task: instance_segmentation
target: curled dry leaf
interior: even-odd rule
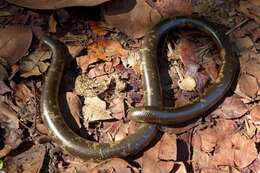
[[[23,58],[22,57],[21,63],[19,69],[22,74],[21,75],[21,76],[26,78],[32,76],[36,76],[40,75],[45,72],[48,68],[49,64],[48,62],[43,62],[46,60],[50,59],[52,54],[50,51],[38,50],[35,51],[29,55]]]
[[[75,120],[79,128],[81,128],[81,124],[80,121],[82,104],[80,99],[75,93],[71,92],[66,92],[66,97],[67,101],[70,111],[71,114]]]
[[[10,3],[11,3],[24,7],[36,9],[55,9],[67,7],[76,6],[94,6],[106,2],[110,0],[40,0],[36,1],[32,0],[6,0]]]
[[[35,145],[28,150],[18,155],[13,157],[9,157],[5,159],[7,168],[6,167],[7,172],[12,172],[31,173],[36,173],[40,172],[44,160],[45,152],[46,154],[46,150],[45,146],[41,145]]]
[[[153,8],[149,5],[143,0],[136,0],[132,1],[124,0],[115,0],[117,1],[112,1],[103,5],[102,6],[104,17],[107,23],[117,28],[124,33],[131,37],[135,38],[139,38],[141,37],[151,28],[158,22],[161,20],[161,16],[156,9]]]
[[[0,39],[1,37],[0,44],[0,57],[4,58],[7,62],[11,65],[15,64],[21,57],[25,56],[31,44],[32,38],[32,32],[29,26],[21,26],[15,25],[13,26],[9,26],[0,29]]]
[[[114,158],[112,159],[107,160],[103,162],[102,162],[94,168],[89,171],[91,173],[99,173],[103,172],[110,173],[137,173],[139,172],[138,169],[128,164],[128,162],[127,162],[122,159]]]
[[[114,40],[99,40],[99,41],[92,43],[89,45],[87,45],[88,53],[88,55],[78,57],[77,60],[77,62],[79,66],[82,70],[84,72],[88,69],[89,65],[99,61],[100,60],[106,61],[110,61],[113,56],[126,57],[128,52],[129,51],[125,50],[119,42]]]
[[[247,112],[248,112],[248,108],[247,108],[246,104],[243,103],[240,99],[240,98],[234,95],[235,96],[227,97],[225,100],[222,104],[221,107],[221,109],[224,115],[224,118],[232,119],[233,118],[238,118],[242,116]]]
[[[85,97],[84,105],[82,109],[84,120],[85,123],[101,120],[105,120],[112,119],[114,118],[110,116],[111,112],[107,110],[106,109],[106,102],[102,100],[96,96],[97,97]]]
[[[112,78],[107,75],[102,76],[94,78],[93,79],[83,74],[76,78],[75,85],[75,90],[78,95],[90,97],[96,96],[102,93],[108,89]]]
[[[158,10],[161,15],[165,18],[179,16],[190,16],[192,13],[192,3],[191,1],[181,0],[157,0],[159,1],[155,1],[155,6]]]
[[[1,142],[3,139],[4,145],[4,147],[0,149],[0,158],[4,157],[5,156],[12,150],[19,146],[22,141],[21,139],[22,135],[21,137],[22,132],[19,128],[19,120],[17,119],[16,112],[13,111],[7,104],[2,101],[2,96],[0,99],[0,123],[1,131],[4,130],[4,132],[1,132],[0,138],[1,136]]]

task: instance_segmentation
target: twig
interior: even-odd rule
[[[249,21],[251,19],[246,18],[248,19],[245,19],[238,24],[234,27],[230,29],[230,30],[225,33],[225,35],[228,35],[234,31],[238,28],[240,27]]]

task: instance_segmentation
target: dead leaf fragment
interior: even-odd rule
[[[191,1],[177,0],[157,0],[159,1],[155,1],[155,6],[158,10],[161,15],[165,18],[179,16],[190,16],[192,13],[192,3]]]
[[[111,112],[113,117],[119,120],[125,117],[125,108],[124,99],[120,97],[117,97],[113,99],[110,104],[109,109]]]
[[[52,14],[49,18],[49,24],[48,22],[49,26],[49,32],[52,33],[56,33],[57,29],[56,26],[57,28],[57,23],[53,15]]]
[[[20,72],[22,73],[21,76],[26,78],[32,76],[36,76],[40,75],[45,72],[48,68],[49,64],[48,62],[43,62],[46,60],[50,59],[52,54],[51,51],[35,50],[37,51],[35,51],[29,55],[23,58],[22,57],[21,63],[19,67]]]
[[[177,158],[177,136],[173,133],[171,134],[165,133],[161,139],[160,150],[158,156],[161,160],[176,160]]]
[[[32,173],[39,173],[41,169],[46,151],[45,147],[42,145],[34,145],[33,147],[26,151],[14,157],[10,157],[6,158],[7,171],[10,172]]]
[[[239,5],[238,10],[245,14],[246,16],[253,19],[257,22],[260,23],[260,1],[258,0],[248,0],[246,1],[240,1]]]
[[[1,37],[0,44],[0,57],[4,58],[11,65],[15,64],[21,57],[25,56],[31,44],[32,38],[32,32],[29,26],[21,26],[15,25],[13,26],[6,26],[5,28],[1,28],[0,31],[0,39]]]
[[[21,84],[17,84],[15,88],[15,92],[16,102],[22,102],[24,104],[28,101],[33,97],[34,97],[34,95],[30,89],[23,83],[19,83]]]
[[[105,120],[112,119],[114,118],[109,115],[112,113],[107,110],[106,109],[106,102],[97,97],[85,97],[84,105],[82,109],[84,120],[87,122],[91,122],[101,120]]]
[[[71,114],[75,120],[79,128],[81,128],[80,118],[81,116],[81,112],[82,104],[80,99],[75,93],[71,92],[66,92],[66,97],[67,101],[70,111]]]
[[[110,0],[38,0],[37,2],[33,0],[6,0],[10,3],[29,8],[38,9],[55,9],[67,7],[78,6],[94,6],[106,2]]]
[[[113,158],[115,159],[110,159],[103,162],[102,162],[94,168],[90,170],[90,173],[99,173],[103,172],[110,173],[137,173],[139,172],[138,169],[130,165],[125,161],[123,159]]]
[[[248,112],[248,108],[247,108],[246,104],[245,104],[241,101],[239,97],[235,96],[230,96],[232,97],[227,97],[221,106],[221,109],[224,114],[224,118],[238,118],[242,116],[247,112]]]
[[[250,112],[250,118],[251,118],[253,122],[258,123],[260,123],[260,105],[255,105],[257,106],[254,106]]]
[[[0,80],[0,95],[4,95],[6,93],[11,92],[11,89],[6,85],[4,81]]]
[[[236,45],[239,50],[240,52],[241,50],[241,52],[245,50],[253,47],[254,45],[253,41],[247,36],[248,37],[241,38],[236,40]]]
[[[102,7],[103,12],[106,22],[113,26],[117,28],[124,33],[131,37],[135,38],[139,38],[141,37],[151,28],[158,22],[161,20],[161,16],[157,11],[157,10],[153,8],[149,5],[143,0],[137,0],[133,1],[125,0],[115,0],[105,4]]]
[[[257,82],[256,78],[251,75],[246,74],[242,74],[239,79],[238,83],[240,91],[247,95],[248,96],[252,98],[255,98],[259,88],[258,86],[258,82]]]
[[[95,21],[89,21],[89,24],[90,28],[92,31],[93,32],[97,35],[99,36],[103,36],[107,34],[108,32],[108,30],[107,30],[98,23]]]

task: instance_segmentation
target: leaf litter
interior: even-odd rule
[[[194,2],[174,0],[152,1],[136,1],[126,13],[122,13],[126,7],[119,4],[129,4],[129,2],[109,2],[101,6],[106,21],[98,21],[85,16],[71,8],[55,13],[32,11],[8,4],[2,9],[12,15],[1,16],[0,20],[5,25],[13,24],[14,30],[2,29],[4,48],[0,63],[0,83],[1,107],[0,111],[1,119],[0,152],[1,158],[4,162],[4,172],[15,172],[105,172],[117,173],[126,172],[139,172],[184,173],[188,172],[209,173],[218,173],[259,172],[259,143],[260,139],[259,114],[259,100],[260,96],[259,83],[259,50],[258,46],[259,32],[257,1],[252,0],[242,1],[235,8],[242,13],[235,11],[234,2],[217,0],[198,1]],[[45,73],[50,62],[50,52],[46,51],[38,42],[38,38],[43,34],[51,33],[66,43],[76,61],[75,65],[79,73],[73,81],[72,88],[67,89],[65,93],[69,109],[79,129],[79,133],[83,134],[87,131],[87,136],[100,142],[111,142],[118,141],[135,132],[140,124],[127,120],[127,111],[132,107],[143,105],[143,91],[142,87],[139,50],[141,39],[130,39],[126,35],[132,38],[141,38],[145,32],[162,18],[180,15],[189,15],[193,12],[206,17],[231,29],[227,32],[239,58],[241,67],[235,94],[231,91],[224,101],[212,113],[194,123],[175,127],[159,127],[165,133],[142,153],[135,157],[130,157],[126,160],[114,158],[97,163],[90,161],[82,161],[56,148],[57,144],[48,138],[48,130],[40,118],[39,107],[40,93],[42,85],[42,77]],[[168,39],[172,47],[171,53],[160,58],[160,72],[164,94],[164,101],[167,106],[181,107],[202,94],[217,78],[221,61],[214,45],[206,36],[192,31],[180,31]],[[72,67],[66,66],[66,71],[73,71]],[[32,28],[22,29],[26,23]],[[4,42],[13,39],[12,45]],[[247,17],[254,19],[248,22]],[[19,37],[11,38],[18,33]],[[7,36],[6,32],[14,32]],[[35,37],[32,42],[32,32]]]

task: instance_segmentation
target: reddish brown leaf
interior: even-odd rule
[[[34,95],[30,89],[23,83],[21,83],[15,86],[15,90],[16,102],[22,102],[24,104],[31,99]]]
[[[100,26],[100,24],[95,21],[89,21],[89,24],[90,28],[92,31],[93,32],[97,35],[99,36],[103,36],[107,34],[108,32],[104,27]]]
[[[0,29],[0,36],[1,40],[0,41],[0,56],[8,61],[9,64],[12,65],[16,63],[22,57],[26,54],[31,44],[32,38],[32,32],[30,28],[26,26],[19,26],[15,25],[17,26],[9,26]]]
[[[181,0],[157,0],[155,3],[156,8],[157,8],[161,15],[165,18],[179,16],[190,16],[192,13],[192,5],[191,1]]]
[[[67,92],[66,95],[67,102],[70,110],[70,114],[71,113],[79,128],[81,128],[81,125],[80,120],[81,114],[82,104],[80,99],[75,93],[71,92]]]
[[[113,117],[119,120],[125,117],[125,112],[124,99],[119,97],[117,97],[113,99],[110,104],[109,109],[111,112]]]
[[[176,160],[177,158],[177,139],[176,135],[172,133],[172,134],[165,133],[161,139],[160,144],[160,148],[159,153],[158,155],[159,159],[164,160]]]
[[[257,80],[256,78],[250,75],[246,74],[242,74],[239,79],[238,84],[239,84],[239,88],[241,91],[242,92],[248,96],[252,98],[256,97],[256,95],[259,89],[258,85]]]
[[[230,96],[232,97],[227,97],[221,106],[221,109],[224,114],[224,118],[238,118],[244,115],[248,110],[247,106],[241,101],[239,97],[235,96]]]
[[[249,0],[245,1],[240,1],[240,3],[238,9],[240,11],[246,15],[247,17],[252,18],[257,22],[260,23],[260,1],[258,0]]]
[[[253,122],[260,123],[260,105],[255,105],[257,106],[254,106],[252,110],[250,112],[250,118],[251,118]]]
[[[150,28],[158,22],[160,21],[161,17],[157,10],[148,5],[144,0],[129,1],[127,0],[115,0],[114,2],[108,3],[103,6],[102,5],[105,20],[110,24],[114,26],[129,36],[135,38],[139,38],[143,36]]]
[[[32,173],[39,173],[41,169],[46,151],[45,147],[42,145],[34,145],[33,147],[26,151],[14,157],[10,157],[6,158],[7,171],[10,172]]]

